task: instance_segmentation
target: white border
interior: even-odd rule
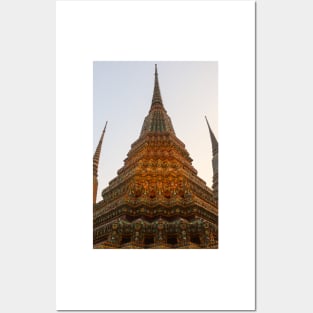
[[[221,2],[205,1],[104,1],[57,2],[57,71],[56,75],[57,97],[57,310],[123,310],[171,309],[182,310],[253,310],[255,306],[255,262],[254,153],[254,97],[255,93],[254,50],[255,30],[254,1],[225,1]],[[92,154],[92,64],[93,60],[206,60],[219,62],[219,118],[220,228],[220,250],[143,250],[92,250],[91,200],[92,196],[91,162]]]

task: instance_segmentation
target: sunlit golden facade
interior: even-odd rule
[[[122,168],[118,171],[117,175],[102,192],[102,200],[95,204],[95,183],[94,187],[93,224],[94,248],[218,248],[218,216],[217,185],[214,190],[210,189],[202,179],[197,176],[197,171],[192,165],[192,160],[183,143],[177,138],[170,118],[164,108],[160,92],[157,69],[156,68],[154,90],[150,111],[144,121],[139,138],[133,143]],[[99,155],[94,155],[94,182],[97,170]],[[103,133],[98,147],[102,145]],[[218,172],[215,168],[215,177]]]

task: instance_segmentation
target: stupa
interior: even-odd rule
[[[213,158],[214,176],[212,189],[207,186],[205,181],[198,177],[197,170],[193,167],[191,158],[182,141],[177,138],[171,120],[164,106],[160,91],[157,67],[155,65],[155,75],[154,88],[151,106],[148,114],[144,120],[139,138],[133,143],[122,168],[118,170],[117,175],[102,192],[102,200],[96,203],[97,183],[97,172],[102,142],[105,128],[101,136],[100,141],[94,156],[94,193],[93,216],[93,247],[98,249],[105,248],[211,248],[218,249],[218,210],[217,149],[218,143],[210,127],[210,134],[213,147]]]

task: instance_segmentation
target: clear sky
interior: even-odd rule
[[[122,166],[132,143],[138,139],[144,119],[150,109],[154,84],[154,64],[158,63],[159,84],[164,106],[172,121],[176,136],[184,142],[199,176],[206,181],[207,185],[211,188],[213,173],[211,162],[212,158],[210,135],[204,116],[206,115],[218,141],[218,62],[108,62],[94,62],[93,71],[93,114],[94,135],[93,142],[94,153],[106,120],[108,124],[103,142],[98,172],[98,194],[97,201],[101,200],[101,192],[113,178],[117,176],[117,172]]]

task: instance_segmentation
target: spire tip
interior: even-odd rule
[[[106,121],[105,126],[103,132],[107,131],[106,130],[106,126],[107,128],[108,121]]]

